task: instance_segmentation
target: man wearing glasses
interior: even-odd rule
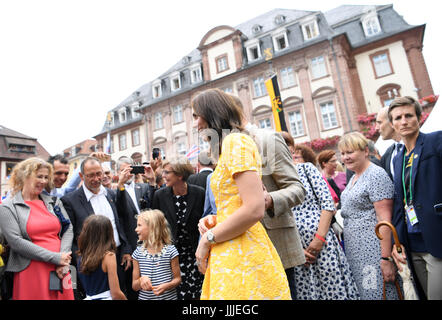
[[[122,262],[117,264],[117,269],[122,290],[125,292],[125,288],[123,279],[124,273],[131,265],[131,249],[123,228],[119,220],[117,210],[115,204],[114,194],[102,186],[103,170],[100,161],[96,158],[92,157],[88,157],[80,164],[80,177],[83,182],[83,186],[61,198],[61,199],[68,214],[74,230],[74,237],[72,249],[73,255],[73,264],[76,265],[77,258],[75,253],[78,249],[77,241],[81,231],[84,222],[87,217],[92,214],[99,214],[108,217],[112,224],[114,233],[114,237],[117,247],[117,260]]]

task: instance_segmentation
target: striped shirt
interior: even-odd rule
[[[173,274],[171,264],[171,260],[179,255],[177,250],[174,245],[165,245],[160,253],[156,254],[151,254],[141,246],[138,246],[131,256],[138,262],[140,271],[140,276],[147,276],[151,279],[152,286],[156,286],[160,284],[170,282],[173,278]],[[175,287],[174,289],[165,292],[161,295],[157,296],[151,291],[139,290],[139,300],[177,300],[177,295]]]

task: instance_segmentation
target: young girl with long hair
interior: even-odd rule
[[[139,300],[177,300],[177,295],[176,288],[181,282],[181,275],[178,257],[178,251],[172,243],[172,239],[169,225],[162,211],[158,210],[145,210],[138,214],[136,231],[143,245],[137,247],[132,256],[133,260],[133,290],[139,291]]]
[[[117,273],[116,246],[113,235],[113,230],[111,222],[107,217],[100,215],[91,215],[85,221],[78,240],[78,249],[79,260],[77,265],[79,278],[86,292],[86,300],[128,300],[120,288]]]

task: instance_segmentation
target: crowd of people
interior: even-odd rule
[[[115,176],[108,164],[108,155],[96,151],[86,158],[68,180],[69,166],[64,156],[58,155],[45,161],[34,157],[18,163],[11,174],[11,191],[0,205],[0,236],[2,253],[1,299],[26,300],[127,300],[212,300],[225,299],[371,300],[394,299],[401,297],[402,283],[397,271],[408,265],[412,272],[413,284],[420,299],[441,300],[442,293],[442,130],[427,135],[418,130],[422,108],[413,97],[400,97],[378,112],[377,127],[382,137],[396,141],[381,157],[373,154],[373,143],[357,132],[343,134],[335,150],[325,150],[317,154],[304,144],[295,144],[289,133],[260,129],[248,122],[239,99],[218,89],[209,89],[198,94],[190,101],[199,134],[210,144],[210,152],[199,153],[197,171],[185,156],[164,159],[156,149],[151,163],[143,163],[143,173],[135,174],[133,159],[122,157],[117,161]],[[393,244],[391,228],[380,227],[381,240],[376,236],[375,227],[381,221],[389,222],[396,228],[401,244]],[[338,211],[342,216],[343,226],[334,218]]]

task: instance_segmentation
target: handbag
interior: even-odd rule
[[[330,223],[330,226],[333,230],[338,240],[338,241],[342,248],[344,248],[343,243],[343,227],[339,224],[334,216],[333,216]],[[322,211],[321,204],[313,186],[309,176],[305,168],[305,164],[303,164],[302,167],[305,175],[312,190],[313,194],[320,209]]]

